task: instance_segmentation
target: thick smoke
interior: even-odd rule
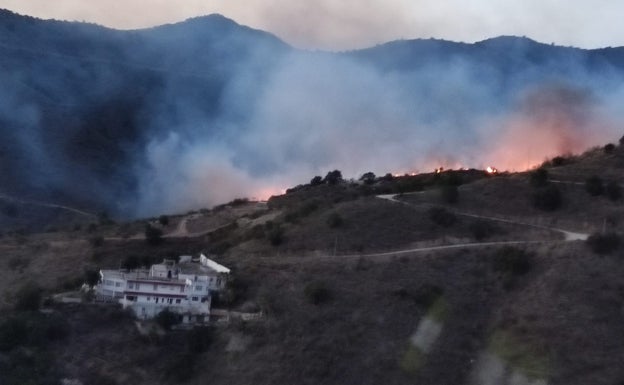
[[[370,171],[376,174],[428,172],[439,166],[448,168],[493,166],[503,170],[524,170],[558,154],[575,153],[621,137],[622,68],[586,51],[540,45],[526,39],[504,38],[472,45],[435,41],[396,42],[364,51],[340,53],[307,52],[293,49],[272,37],[240,26],[218,15],[145,31],[121,32],[85,25],[35,21],[0,12],[0,70],[0,191],[63,203],[98,204],[116,217],[144,216],[208,207],[239,197],[263,199],[337,168],[349,179]]]
[[[572,70],[575,76],[546,81],[543,73],[518,73],[507,79],[508,87],[502,90],[499,79],[485,79],[479,67],[463,61],[436,62],[413,72],[385,71],[343,55],[317,54],[296,52],[285,57],[264,83],[233,82],[229,85],[227,107],[212,124],[221,127],[221,135],[207,135],[206,121],[186,122],[183,128],[173,127],[168,135],[151,142],[147,148],[149,172],[143,174],[140,213],[149,213],[158,210],[173,211],[200,206],[208,206],[242,196],[261,198],[339,168],[346,177],[359,177],[363,172],[385,173],[428,172],[439,166],[450,168],[494,166],[504,170],[525,170],[559,154],[575,153],[618,138],[617,123],[621,119],[608,109],[617,93],[605,93],[600,88],[606,81],[579,69]],[[257,96],[252,103],[247,100],[237,104],[236,98],[249,93]],[[243,120],[232,122],[222,117],[245,116]],[[178,135],[183,130],[185,139]]]

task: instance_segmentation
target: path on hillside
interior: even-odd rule
[[[97,215],[92,213],[75,208],[63,205],[32,200],[28,200],[14,197],[0,192],[0,199],[21,204],[28,205],[33,205],[42,207],[62,209],[68,211],[92,218],[93,219],[97,219]]]
[[[583,241],[588,240],[589,234],[570,231],[558,228],[539,225],[504,218],[494,217],[458,211],[451,211],[457,215],[505,223],[526,226],[541,229],[557,232],[564,236],[565,241],[576,241],[578,240]],[[384,199],[393,202],[408,205],[406,206],[414,207],[415,205],[395,198],[398,196],[394,194],[386,194],[384,195],[378,195],[377,198]],[[432,204],[424,202],[422,203],[426,205],[433,206]]]

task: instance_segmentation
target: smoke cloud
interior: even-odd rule
[[[447,168],[494,166],[502,170],[526,170],[556,155],[580,152],[592,146],[606,143],[619,137],[618,124],[623,118],[608,107],[621,95],[622,89],[604,91],[601,87],[607,80],[580,68],[569,69],[570,75],[564,78],[532,69],[514,74],[504,80],[507,84],[503,89],[499,78],[486,79],[480,66],[464,61],[434,62],[417,71],[399,72],[386,71],[344,55],[295,52],[284,57],[263,84],[233,81],[226,94],[233,95],[221,117],[246,116],[244,120],[235,122],[219,119],[212,124],[227,128],[218,138],[207,134],[203,122],[189,123],[181,130],[174,127],[166,139],[153,141],[148,145],[149,173],[144,174],[141,213],[153,212],[155,206],[170,210],[212,205],[240,196],[262,198],[335,169],[341,170],[344,176],[357,178],[365,172],[384,173],[428,172],[439,166]],[[236,98],[246,93],[257,95],[252,104],[245,100],[238,104]],[[176,130],[185,132],[185,141],[176,134]]]
[[[4,191],[46,199],[99,203],[115,217],[148,216],[213,206],[240,197],[264,199],[337,168],[349,179],[370,171],[376,174],[430,172],[435,168],[494,167],[503,170],[525,170],[553,156],[577,152],[618,139],[622,133],[624,88],[620,81],[624,67],[606,59],[605,53],[547,46],[519,38],[502,38],[471,45],[432,40],[395,42],[367,50],[342,53],[311,52],[293,49],[271,36],[238,25],[222,17],[215,16],[144,31],[120,32],[82,24],[26,21],[15,15],[0,12],[2,41],[0,47],[0,182]]]

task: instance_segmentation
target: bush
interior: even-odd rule
[[[15,309],[19,311],[37,311],[41,303],[42,297],[42,290],[37,284],[33,283],[28,283],[20,288],[16,294],[16,298]]]
[[[484,240],[492,235],[497,232],[498,228],[490,222],[485,220],[477,220],[470,224],[469,228],[475,240],[480,241]]]
[[[145,228],[145,233],[144,231],[146,242],[151,245],[155,245],[160,244],[163,240],[162,236],[164,232],[160,229],[153,226],[149,224],[147,224]]]
[[[96,269],[88,269],[90,270],[85,270],[84,275],[84,279],[86,284],[91,287],[95,286],[99,281],[100,279],[100,275],[98,270]]]
[[[133,270],[138,268],[141,267],[141,261],[139,257],[135,255],[130,255],[125,257],[122,263],[122,268],[130,270]]]
[[[621,241],[620,237],[614,233],[600,234],[602,233],[597,233],[591,235],[586,241],[588,245],[594,253],[599,254],[609,254],[615,251],[619,248]]]
[[[167,309],[165,309],[156,315],[155,320],[157,324],[166,330],[170,330],[173,326],[178,324],[181,322],[181,318],[179,314],[174,313]]]
[[[494,257],[493,265],[495,271],[514,276],[524,275],[529,272],[532,266],[531,260],[531,256],[524,250],[514,247],[507,246],[497,251]]]
[[[94,247],[99,247],[103,245],[104,243],[104,238],[101,236],[94,236],[90,238],[89,239],[89,243]]]
[[[585,188],[588,193],[592,196],[597,196],[602,195],[604,191],[604,187],[602,179],[599,177],[594,175],[588,178],[585,183]]]
[[[438,225],[445,227],[449,227],[455,224],[458,218],[452,213],[441,207],[434,207],[428,210],[428,214],[431,221]]]
[[[616,182],[615,181],[611,181],[607,183],[606,188],[605,187],[607,197],[612,201],[619,201],[622,197],[622,193],[620,185]]]
[[[614,151],[616,146],[614,144],[610,143],[606,145],[605,145],[603,149],[605,154],[610,154]]]
[[[342,181],[343,180],[342,176],[341,171],[337,170],[333,170],[335,171],[328,172],[324,180],[327,184],[331,185],[335,185]]]
[[[314,305],[319,305],[326,302],[330,300],[331,294],[325,283],[321,281],[314,281],[307,284],[304,288],[304,294],[308,302]]]
[[[440,192],[440,196],[443,202],[445,203],[454,204],[458,202],[459,194],[458,188],[457,185],[453,184],[446,184],[441,187]]]
[[[549,178],[548,171],[544,168],[540,168],[530,173],[530,184],[535,187],[543,187],[547,185],[548,183],[548,176]]]
[[[359,180],[364,182],[366,184],[370,185],[374,183],[376,179],[376,177],[374,173],[372,172],[366,172],[361,176]]]
[[[158,220],[159,222],[162,226],[167,226],[169,223],[169,217],[165,215],[161,215]]]
[[[532,199],[533,205],[537,208],[546,211],[552,211],[556,210],[561,207],[562,203],[562,196],[560,190],[554,185],[547,185],[546,187],[542,187],[533,192]]]
[[[343,219],[338,213],[334,212],[329,215],[327,219],[327,223],[330,228],[336,228],[340,227],[344,224],[344,220]]]
[[[272,246],[277,246],[281,245],[284,241],[284,231],[282,227],[278,224],[274,224],[271,222],[266,222],[265,227],[266,236]]]
[[[568,163],[567,159],[561,156],[555,156],[551,161],[551,165],[555,167],[557,167],[565,165],[567,163]]]
[[[310,185],[314,186],[321,185],[323,182],[323,178],[320,176],[316,176],[312,178],[310,182]]]

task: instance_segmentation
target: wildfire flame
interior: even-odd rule
[[[499,171],[495,168],[490,166],[488,166],[485,171],[489,174],[497,174],[498,172]]]

